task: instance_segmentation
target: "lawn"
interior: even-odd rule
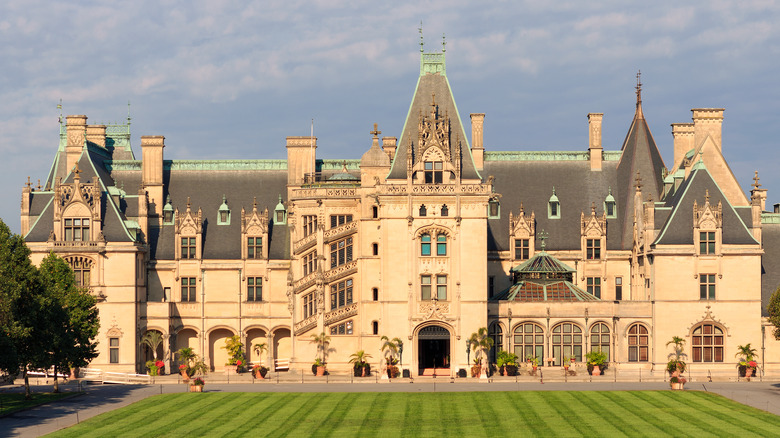
[[[65,397],[74,395],[71,393],[32,393],[32,397],[30,400],[26,400],[23,393],[4,393],[0,395],[0,415],[6,415],[19,410],[47,403]]]
[[[734,436],[747,434],[766,437],[780,435],[780,417],[729,400],[718,395],[694,391],[613,391],[545,392],[524,391],[516,392],[392,393],[190,393],[157,395],[122,409],[103,414],[52,436],[297,436],[380,436],[385,438],[399,436],[421,437],[438,436],[594,436]]]

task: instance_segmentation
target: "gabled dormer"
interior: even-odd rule
[[[179,214],[178,207],[175,212],[176,259],[202,259],[202,211],[199,207],[197,213],[193,214],[191,207],[190,199],[188,197],[185,214]]]
[[[524,210],[522,203],[520,204],[520,212],[516,217],[511,211],[509,217],[509,228],[511,255],[513,261],[522,261],[530,259],[535,254],[535,238],[536,234],[535,223],[535,213],[531,212],[530,216],[526,216]]]
[[[77,242],[104,241],[101,231],[101,189],[98,179],[94,178],[91,183],[83,184],[80,175],[81,171],[77,162],[73,169],[73,179],[71,184],[63,183],[59,177],[55,182],[53,210],[54,222],[50,240],[56,241]]]
[[[251,213],[247,214],[242,207],[241,217],[242,259],[268,259],[268,233],[269,213],[267,207],[262,213],[258,212],[257,201],[255,197]]]
[[[581,213],[581,245],[584,260],[601,260],[606,249],[607,223],[607,217],[605,211],[601,216],[597,216],[594,202],[591,207],[591,212],[589,216],[585,216],[584,212]]]

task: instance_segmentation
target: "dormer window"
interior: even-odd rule
[[[163,209],[163,225],[173,225],[174,221],[174,211],[170,199],[170,195],[168,195],[166,199],[166,203]]]
[[[181,259],[192,259],[196,258],[196,237],[181,237]]]
[[[424,182],[427,184],[441,184],[443,181],[443,162],[439,161],[425,161],[424,164]]]
[[[715,254],[716,241],[715,240],[715,232],[711,231],[707,231],[703,232],[699,232],[699,254],[704,255],[708,255]]]
[[[605,198],[604,205],[604,211],[607,218],[617,218],[616,202],[611,192],[611,187],[610,187],[608,196]]]
[[[252,259],[258,259],[263,257],[262,237],[247,237],[247,258]]]
[[[66,241],[90,241],[90,219],[86,218],[66,218],[64,221],[64,233]]]
[[[500,218],[500,205],[498,199],[494,198],[488,201],[488,218],[491,219],[496,219]]]
[[[218,211],[218,218],[217,225],[230,225],[230,211],[226,203],[226,198],[223,194],[223,201]]]
[[[560,219],[560,203],[558,198],[555,192],[555,187],[553,187],[553,193],[548,202],[548,219]]]
[[[281,195],[279,195],[279,201],[274,211],[274,223],[278,225],[286,225],[286,221],[287,213],[284,205],[282,201]]]

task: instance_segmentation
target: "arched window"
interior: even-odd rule
[[[425,205],[424,204],[420,206],[419,211],[419,216],[423,217],[426,216],[427,216],[427,209]]]
[[[441,216],[445,217],[448,216],[448,207],[445,203],[441,208]]]
[[[421,256],[430,256],[431,254],[431,235],[426,233],[426,234],[421,235]]]
[[[630,326],[628,332],[628,344],[629,362],[644,362],[649,360],[649,340],[648,329],[643,325],[637,323]]]
[[[92,262],[91,260],[83,257],[72,257],[65,260],[70,266],[74,273],[75,282],[77,287],[90,287]]]
[[[552,355],[555,359],[554,366],[561,366],[565,358],[575,357],[575,361],[582,361],[583,337],[582,330],[578,325],[571,323],[561,323],[553,327],[552,332]]]
[[[598,323],[591,326],[590,339],[590,347],[591,351],[599,351],[605,353],[609,362],[610,358],[610,331],[608,325],[604,323]]]
[[[524,360],[530,356],[536,356],[541,364],[544,358],[544,333],[542,327],[534,323],[524,323],[517,326],[514,331],[514,353],[518,355],[521,360]]]
[[[693,362],[723,362],[724,334],[722,329],[714,324],[709,323],[702,324],[694,328],[692,340],[692,356]]]
[[[439,256],[446,256],[447,254],[447,239],[446,235],[442,234],[438,234],[437,237],[437,248],[436,255]]]
[[[503,333],[501,325],[497,323],[493,323],[489,329],[489,335],[493,340],[493,346],[490,352],[490,357],[491,363],[495,363],[496,359],[497,352],[504,349],[503,342]]]

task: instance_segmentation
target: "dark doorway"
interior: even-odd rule
[[[450,367],[450,333],[446,328],[439,326],[430,326],[422,329],[418,335],[418,366],[420,375],[432,374],[435,370],[448,370]]]

